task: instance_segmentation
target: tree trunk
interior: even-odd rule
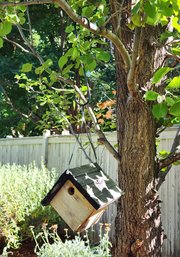
[[[127,79],[127,75],[123,70],[123,63],[119,54],[115,49],[116,63],[117,85],[117,126],[119,151],[121,158],[118,175],[120,188],[125,192],[121,198],[118,205],[118,212],[116,220],[116,233],[115,256],[118,257],[157,257],[161,256],[161,248],[163,240],[163,233],[161,221],[161,215],[159,205],[159,198],[158,193],[155,189],[156,175],[156,166],[155,159],[156,153],[155,144],[156,124],[151,112],[151,108],[143,99],[141,95],[134,97],[129,96],[126,83]],[[141,88],[146,85],[153,72],[155,61],[155,48],[150,44],[149,27],[144,33],[144,37],[141,48],[140,59],[136,71],[136,80]]]
[[[116,244],[116,257],[131,257],[135,256],[142,257],[154,257],[160,256],[162,241],[162,234],[160,214],[160,210],[158,204],[158,194],[155,189],[155,138],[155,125],[150,113],[144,104],[139,100],[131,98],[127,103],[126,108],[126,112],[124,112],[125,120],[124,133],[118,131],[120,134],[120,143],[121,161],[119,167],[119,184],[124,193],[120,200],[118,207],[118,214],[116,220],[116,233],[117,237]]]

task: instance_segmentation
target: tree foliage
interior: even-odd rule
[[[62,0],[19,1],[15,2],[7,1],[0,1],[0,45],[3,57],[1,66],[6,68],[7,76],[1,78],[1,93],[2,105],[5,106],[5,99],[9,102],[13,114],[5,107],[1,114],[3,117],[17,113],[22,117],[36,125],[36,129],[41,131],[45,128],[57,129],[61,131],[65,126],[78,132],[83,126],[85,116],[89,126],[93,127],[99,138],[99,143],[104,144],[119,163],[119,180],[122,185],[127,187],[129,191],[122,199],[125,223],[129,224],[125,240],[125,246],[120,247],[123,252],[122,256],[137,256],[136,241],[138,249],[142,249],[138,256],[146,256],[152,242],[144,242],[138,238],[134,239],[137,235],[145,238],[150,231],[157,231],[159,227],[151,223],[153,219],[159,220],[159,211],[157,205],[156,189],[161,185],[169,169],[162,174],[161,169],[169,166],[180,158],[177,152],[178,133],[170,153],[160,160],[155,151],[155,137],[168,126],[180,123],[180,96],[179,92],[180,82],[179,70],[180,50],[180,26],[179,21],[180,0],[172,0],[109,1],[103,0],[93,1],[81,0],[77,1],[73,0],[66,1]],[[109,143],[102,130],[115,129],[116,119],[118,126],[118,151]],[[143,229],[136,229],[135,233],[129,228],[135,224],[129,216],[129,206],[128,199],[134,208],[132,212],[133,219],[137,222],[141,219]],[[156,235],[155,243],[160,242],[160,228]],[[159,245],[151,251],[153,257],[159,250]],[[153,210],[155,216],[149,218],[146,212]],[[7,59],[11,60],[11,70],[6,64]],[[131,193],[137,194],[137,190],[140,194],[132,199]],[[116,244],[123,243],[123,236]],[[149,202],[148,208],[143,201]],[[156,204],[151,206],[153,198]],[[143,134],[146,130],[150,135]],[[144,219],[148,225],[144,226]],[[34,134],[35,130],[29,133]]]

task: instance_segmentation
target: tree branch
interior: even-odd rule
[[[90,105],[88,104],[86,104],[86,107],[88,111],[89,115],[91,118],[93,122],[95,130],[95,132],[98,136],[99,137],[98,142],[104,145],[106,148],[113,156],[117,161],[120,161],[120,156],[118,152],[115,149],[110,143],[107,139],[104,133],[102,132],[98,123],[95,115]],[[86,98],[78,87],[72,81],[68,79],[67,81],[62,77],[58,77],[60,81],[62,81],[71,85],[78,94],[83,102],[84,103],[88,103],[87,99]]]
[[[127,71],[128,71],[130,67],[131,59],[129,54],[127,50],[122,42],[118,36],[110,31],[104,28],[98,28],[96,24],[87,21],[87,20],[80,16],[72,10],[72,8],[68,5],[66,1],[62,0],[53,0],[54,2],[54,3],[58,4],[71,19],[75,22],[87,29],[93,33],[104,37],[112,41],[112,42],[120,53],[124,61]]]
[[[30,43],[26,37],[23,31],[21,26],[20,25],[16,25],[22,38],[27,46],[28,46],[32,53],[39,61],[41,65],[45,62],[43,60],[42,58],[39,54]]]
[[[170,170],[172,165],[171,164],[176,161],[180,159],[180,153],[175,153],[177,149],[177,148],[180,144],[180,126],[179,126],[172,146],[171,149],[169,156],[164,159],[159,161],[158,166],[158,179],[156,187],[157,189],[158,190],[163,182],[164,182],[166,177]],[[161,172],[161,169],[165,167],[167,167],[167,170],[165,172]]]
[[[27,49],[22,46],[18,43],[14,41],[7,38],[8,37],[3,37],[3,39],[10,43],[11,43],[21,49],[22,51],[32,55],[34,54]]]
[[[0,87],[3,93],[6,98],[7,102],[12,108],[12,109],[18,113],[23,117],[27,119],[29,118],[29,116],[23,113],[17,108],[16,108],[7,94],[5,90],[1,85]]]
[[[11,2],[0,2],[0,7],[5,7],[12,6],[16,7],[14,6],[22,6],[35,5],[50,4],[54,3],[53,2],[52,0],[36,0],[34,1],[29,1],[15,2],[17,1]]]
[[[139,48],[141,32],[141,28],[137,28],[135,29],[135,33],[134,44],[132,53],[132,60],[130,68],[127,79],[127,85],[129,92],[131,95],[132,96],[136,96],[137,94],[137,90],[135,78],[137,76],[135,76],[136,74],[135,73],[137,62],[139,52]]]
[[[131,59],[129,54],[126,48],[118,36],[105,28],[100,28],[95,24],[88,21],[87,19],[80,16],[75,12],[65,0],[54,0],[48,1],[38,0],[36,1],[27,1],[11,3],[2,2],[0,3],[0,7],[3,6],[10,6],[27,5],[25,6],[36,4],[55,3],[60,6],[63,11],[75,22],[87,29],[93,33],[106,38],[110,40],[115,46],[121,55],[125,64],[125,67],[128,73],[131,63]],[[16,26],[20,27],[19,25]]]
[[[29,30],[29,32],[31,41],[31,45],[33,46],[33,42],[32,29],[31,21],[29,12],[29,8],[28,5],[26,11],[27,15]]]
[[[179,153],[175,153],[171,154],[167,157],[166,158],[161,160],[159,163],[159,168],[160,170],[171,165],[172,164],[177,161],[180,160],[180,151]]]

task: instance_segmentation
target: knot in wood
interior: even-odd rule
[[[136,241],[132,243],[131,247],[131,251],[134,256],[139,250],[142,246],[144,242],[143,240],[139,239],[136,240]]]

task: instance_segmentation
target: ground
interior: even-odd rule
[[[29,241],[24,242],[20,248],[21,249],[13,250],[9,251],[11,252],[9,255],[9,257],[13,256],[14,257],[34,257],[38,256],[34,253],[34,248],[35,246],[33,242],[28,240]],[[0,253],[1,251],[3,249],[0,249]]]

